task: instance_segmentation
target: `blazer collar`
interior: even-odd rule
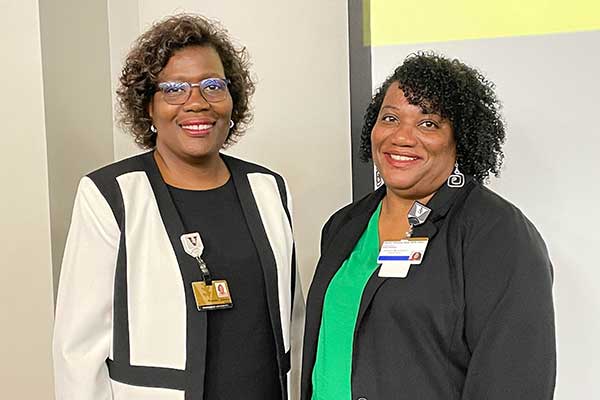
[[[476,182],[472,176],[465,176],[465,184],[460,187],[450,187],[444,184],[438,189],[427,204],[427,207],[432,208],[432,213],[428,220],[436,221],[446,215],[452,206],[458,194],[462,192],[467,187]],[[387,188],[383,184],[380,188],[366,196],[357,202],[355,206],[348,214],[348,218],[352,219],[365,213],[372,214],[381,200],[386,196]]]

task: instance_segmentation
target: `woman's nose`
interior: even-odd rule
[[[391,136],[392,142],[397,145],[404,146],[411,146],[416,144],[416,140],[417,128],[411,124],[404,123],[400,123],[395,127],[394,131]]]
[[[202,110],[210,108],[210,104],[204,97],[199,87],[192,87],[191,89],[190,96],[184,105],[186,111],[195,111]]]

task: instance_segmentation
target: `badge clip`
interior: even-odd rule
[[[410,238],[412,235],[414,227],[418,226],[422,224],[426,221],[432,210],[423,204],[418,201],[415,201],[409,211],[407,215],[408,221],[410,227],[408,232],[406,232],[406,237]]]

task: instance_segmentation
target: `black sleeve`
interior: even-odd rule
[[[332,219],[330,218],[325,224],[322,229],[321,233],[320,254],[322,255],[327,247],[328,242],[329,238],[329,229],[331,225]]]
[[[552,267],[544,242],[535,228],[518,210],[512,209],[488,221],[473,220],[465,238],[464,247],[465,310],[465,336],[471,355],[461,400],[505,400],[510,399],[547,400],[553,398],[556,364],[554,315],[552,296]]]

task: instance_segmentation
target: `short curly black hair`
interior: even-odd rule
[[[255,88],[249,73],[249,57],[245,48],[236,48],[225,29],[217,22],[198,15],[188,14],[178,14],[166,18],[156,23],[138,38],[126,58],[120,79],[120,85],[117,91],[121,125],[135,137],[135,141],[141,148],[154,148],[156,144],[156,133],[149,131],[152,123],[148,110],[149,103],[156,90],[159,74],[176,51],[189,46],[208,46],[214,48],[219,55],[224,68],[225,76],[230,80],[229,89],[233,103],[233,108],[231,118],[235,124],[230,130],[224,145],[226,147],[236,142],[245,131],[252,118],[250,107],[250,100]]]
[[[504,158],[502,147],[505,140],[505,131],[504,122],[500,112],[501,105],[494,91],[494,84],[475,69],[468,66],[456,59],[450,59],[432,52],[420,52],[409,55],[402,64],[385,81],[376,91],[366,111],[361,136],[360,158],[364,161],[372,159],[371,133],[375,124],[387,90],[393,83],[398,82],[409,103],[421,107],[425,113],[435,113],[449,120],[452,125],[457,149],[457,161],[462,172],[471,175],[479,182],[485,181],[491,173],[498,176]]]

